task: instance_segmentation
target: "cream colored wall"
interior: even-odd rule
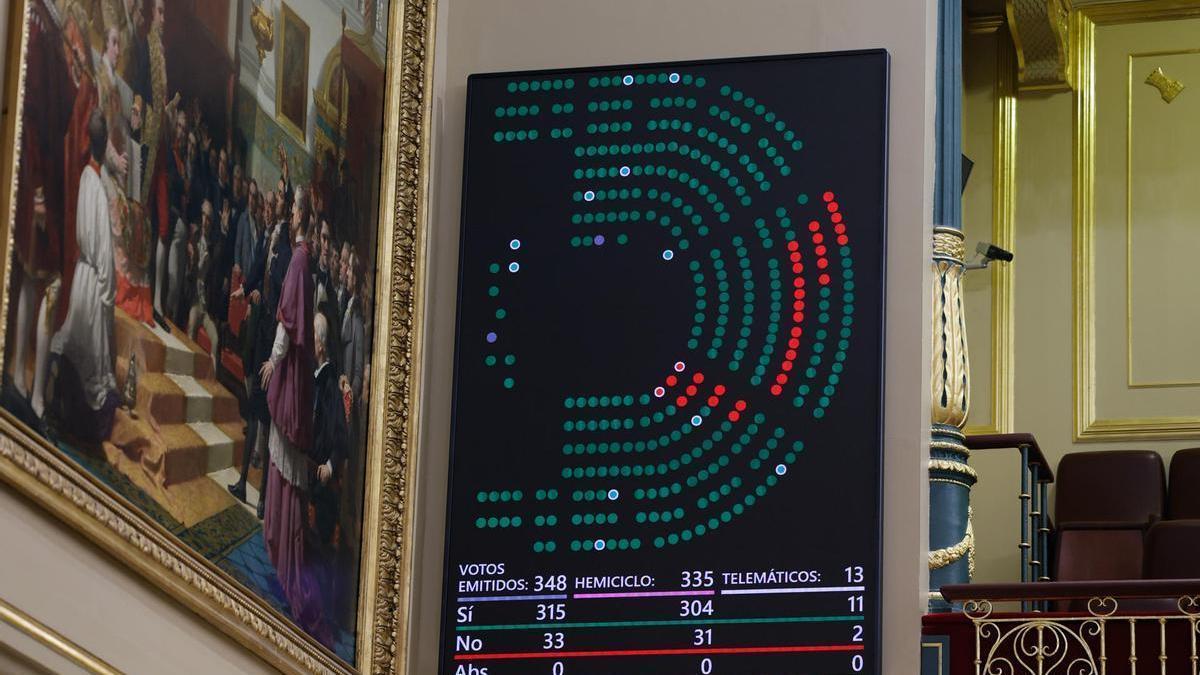
[[[1150,449],[1162,453],[1166,462],[1177,448],[1200,446],[1200,435],[1190,440],[1166,441],[1074,442],[1074,367],[1072,267],[1073,94],[1021,93],[1017,105],[1016,208],[1013,274],[1015,279],[1015,340],[1014,431],[1033,432],[1053,466],[1068,452],[1122,449]],[[981,476],[973,494],[977,543],[977,581],[1015,581],[1019,579],[1019,474],[1015,452],[988,451],[975,453],[970,460]],[[1116,277],[1119,293],[1096,292],[1097,311],[1117,317],[1104,326],[1106,339],[1119,339],[1122,345],[1097,370],[1115,367],[1116,376],[1097,379],[1099,397],[1109,401],[1126,393],[1124,352],[1124,210],[1120,207],[1119,231],[1110,234],[1121,250],[1106,255],[1096,273],[1098,277]],[[1122,156],[1115,175],[1097,176],[1096,193],[1104,198],[1116,193],[1123,205],[1125,190]],[[990,113],[976,100],[973,106],[968,99],[966,124],[968,138],[991,123]],[[1170,316],[1175,306],[1165,297],[1139,299],[1139,308],[1159,317]],[[1194,287],[1193,266],[1178,266],[1170,270],[1174,285]],[[967,295],[971,320],[988,314],[986,294]],[[1179,226],[1195,230],[1195,212],[1180,214]],[[987,364],[986,354],[973,353],[972,366],[976,372]],[[1170,128],[1145,128],[1146,133],[1172,134]],[[982,89],[967,89],[967,98],[983,96]],[[1194,338],[1191,355],[1181,352],[1176,359],[1194,359]],[[1162,24],[1147,24],[1142,30],[1156,31]],[[1124,148],[1124,130],[1120,127],[1118,147]],[[1120,407],[1107,411],[1106,416],[1122,415]],[[1135,87],[1148,88],[1140,82],[1144,74],[1135,80]],[[1130,411],[1124,415],[1141,415],[1145,411]],[[1191,171],[1200,167],[1192,158]],[[1116,110],[1124,117],[1123,105]]]
[[[141,578],[74,533],[50,515],[15,494],[6,486],[0,486],[0,597],[50,627],[122,672],[167,674],[266,673],[275,671],[197,616],[153,588]],[[16,638],[8,646],[29,653]]]
[[[421,444],[418,541],[410,674],[425,675],[436,670],[445,501],[459,204],[466,76],[478,72],[883,47],[892,55],[887,317],[886,426],[885,432],[884,639],[885,673],[917,673],[919,621],[927,600],[927,456],[929,413],[929,374],[932,105],[936,4],[930,0],[655,0],[556,0],[442,0],[439,4],[439,37],[435,82],[430,296],[427,339],[431,358],[424,383],[428,397]]]

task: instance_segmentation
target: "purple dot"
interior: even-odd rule
[[[497,334],[494,332],[490,332],[486,334],[486,339],[488,343],[495,343],[498,338]]]
[[[603,245],[605,241],[605,237],[602,235],[596,235],[594,238],[594,245]]]

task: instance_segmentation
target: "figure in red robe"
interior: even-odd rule
[[[313,397],[315,362],[313,340],[313,281],[310,272],[310,249],[304,238],[304,226],[308,222],[309,196],[298,188],[293,208],[291,235],[295,244],[283,284],[278,305],[276,336],[270,357],[260,368],[260,378],[267,391],[271,423],[268,445],[270,458],[268,471],[263,530],[269,557],[276,570],[293,618],[300,626],[327,646],[332,646],[332,633],[324,615],[314,556],[306,552],[307,511],[310,479],[315,471],[308,454],[312,444]]]

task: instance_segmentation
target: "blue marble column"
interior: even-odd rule
[[[962,297],[965,246],[962,231],[962,13],[961,0],[940,0],[938,29],[935,182],[934,186],[933,297],[933,355],[931,372],[932,428],[929,470],[930,492],[930,591],[935,591],[945,584],[970,582],[974,545],[970,519],[970,490],[977,476],[970,466],[962,432],[967,418],[970,397],[968,357]],[[933,611],[950,609],[948,604],[935,598],[930,604]]]

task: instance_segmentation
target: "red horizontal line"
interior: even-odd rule
[[[667,649],[617,650],[587,651],[552,651],[480,654],[472,653],[456,654],[453,659],[457,661],[472,660],[503,660],[526,659],[646,656],[754,654],[833,652],[852,652],[863,651],[864,645],[853,644],[849,645],[807,645],[785,646],[689,648]]]

